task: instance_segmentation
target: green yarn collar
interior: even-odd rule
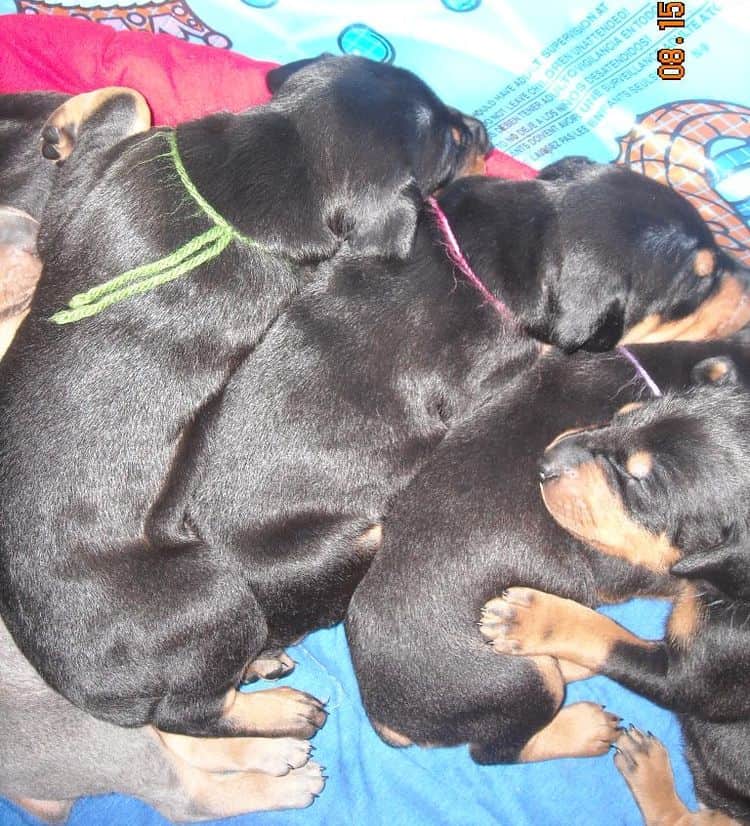
[[[216,211],[199,192],[189,176],[178,151],[176,131],[166,133],[171,158],[184,188],[213,224],[211,228],[182,245],[172,253],[154,262],[131,269],[110,280],[72,297],[67,306],[50,317],[50,321],[59,325],[71,323],[98,314],[113,304],[148,291],[174,280],[219,256],[230,243],[237,241],[247,245],[261,247],[257,242],[241,234]]]

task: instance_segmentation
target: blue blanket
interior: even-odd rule
[[[750,193],[744,173],[750,151],[750,109],[745,106],[748,57],[741,14],[704,0],[687,5],[685,77],[674,84],[660,80],[655,71],[657,49],[673,46],[676,30],[657,27],[655,3],[642,1],[545,3],[542,15],[536,4],[504,0],[339,0],[303,3],[285,0],[143,0],[134,4],[109,0],[0,0],[0,12],[49,13],[63,9],[120,28],[137,28],[177,36],[219,48],[232,47],[253,57],[284,61],[325,51],[358,53],[411,68],[423,75],[446,100],[484,118],[498,147],[538,167],[567,154],[587,154],[600,161],[619,160],[673,185],[677,183],[713,223],[719,241],[750,264],[750,233],[744,221],[750,213]],[[342,628],[314,634],[291,652],[299,666],[285,682],[329,699],[330,719],[316,738],[316,755],[331,776],[320,799],[309,810],[240,817],[234,823],[286,825],[467,824],[641,824],[638,812],[610,756],[533,765],[483,768],[472,763],[465,748],[429,750],[388,748],[371,731],[360,703]],[[585,699],[601,702],[630,722],[653,731],[669,746],[679,790],[688,805],[695,805],[690,777],[681,755],[679,729],[675,717],[601,677],[570,686],[568,702]],[[165,821],[139,802],[113,796],[76,803],[70,822],[75,826],[154,826]],[[656,602],[638,601],[607,612],[643,636],[661,637],[666,607]],[[0,800],[0,823],[13,826],[34,821]],[[688,157],[677,163],[674,148],[679,137]],[[659,140],[644,147],[638,140],[657,132]],[[726,72],[725,56],[732,53],[734,71]],[[671,178],[668,155],[681,174]],[[111,11],[127,4],[129,14]],[[683,180],[692,163],[694,177]],[[706,128],[697,129],[695,114]]]
[[[524,826],[609,823],[637,826],[643,823],[625,783],[613,765],[612,755],[578,760],[568,759],[528,765],[481,767],[472,762],[465,747],[446,749],[392,748],[382,743],[372,730],[364,714],[349,656],[342,626],[314,634],[289,651],[299,665],[283,682],[328,699],[329,719],[315,739],[315,758],[326,767],[329,780],[320,798],[309,809],[243,816],[230,821],[238,826],[401,826],[483,826],[493,824]],[[691,778],[681,754],[679,726],[674,716],[605,678],[599,677],[570,685],[567,702],[590,700],[602,703],[625,720],[658,735],[668,747],[676,775],[678,791],[689,806],[696,807]],[[113,795],[78,801],[69,820],[71,826],[156,826],[167,822],[144,804],[128,798]],[[661,637],[667,606],[656,601],[639,600],[604,611],[642,636]],[[22,826],[36,821],[0,800],[0,822],[5,826]]]

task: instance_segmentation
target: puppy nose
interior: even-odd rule
[[[539,477],[541,482],[547,482],[565,475],[570,475],[576,468],[592,459],[592,454],[578,442],[575,438],[571,437],[560,441],[546,449],[539,463]]]
[[[477,119],[469,116],[464,115],[463,118],[464,123],[469,130],[472,137],[472,144],[481,152],[485,154],[491,150],[492,146],[487,131],[483,123]]]

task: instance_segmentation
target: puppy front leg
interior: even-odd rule
[[[576,602],[528,588],[511,588],[502,597],[491,600],[485,605],[480,629],[499,653],[521,655],[549,655],[581,666],[592,672],[605,674],[634,690],[666,705],[673,702],[673,691],[667,676],[670,664],[666,643],[643,640],[607,617]]]
[[[668,753],[662,743],[650,734],[645,734],[633,726],[623,730],[615,744],[616,755],[614,761],[616,767],[625,780],[643,816],[646,826],[698,826],[712,824],[716,826],[730,826],[739,822],[716,810],[703,810],[696,813],[690,812],[678,796]]]

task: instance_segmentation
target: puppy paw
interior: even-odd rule
[[[308,762],[312,747],[310,741],[287,737],[283,738],[270,738],[253,738],[256,744],[249,752],[242,771],[256,771],[275,776],[286,776],[290,771],[301,768]]]
[[[493,648],[499,653],[519,655],[547,654],[547,647],[555,632],[555,618],[548,605],[549,595],[529,588],[515,587],[507,590],[501,597],[490,600],[483,608],[479,631],[491,642]]]
[[[616,752],[614,760],[615,765],[631,787],[637,787],[643,789],[647,787],[656,789],[664,785],[673,783],[671,765],[667,751],[663,744],[650,733],[643,733],[632,725],[622,731],[614,745]]]
[[[292,737],[300,739],[309,739],[324,724],[327,717],[323,704],[313,696],[293,688],[282,687],[251,693],[237,693],[235,701],[227,716],[246,732],[268,737]]]
[[[235,772],[220,774],[207,773],[196,769],[188,768],[178,771],[184,796],[178,806],[172,805],[167,812],[172,819],[183,820],[200,820],[229,817],[250,812],[303,808],[310,806],[325,787],[325,778],[322,767],[314,762],[307,762],[304,766],[290,771],[283,776],[277,777],[251,772]]]
[[[619,735],[621,718],[607,711],[600,705],[589,702],[579,702],[562,708],[549,724],[532,737],[521,753],[521,759],[526,762],[553,759],[564,757],[588,757],[606,754]]]
[[[575,751],[578,756],[596,756],[606,754],[619,737],[621,718],[615,714],[609,712],[601,705],[589,702],[579,702],[566,707],[562,710],[567,712],[566,723],[569,727],[571,742],[576,744]]]
[[[290,772],[282,778],[277,780],[272,791],[274,799],[270,808],[282,809],[287,808],[305,808],[311,805],[321,793],[325,785],[326,778],[323,772],[323,767],[315,762],[311,761],[304,766]]]
[[[243,683],[248,684],[260,679],[269,680],[275,680],[286,676],[294,670],[295,662],[283,651],[269,651],[263,653],[248,665],[243,678]]]
[[[208,772],[258,772],[274,776],[283,776],[307,763],[312,747],[308,741],[292,738],[278,737],[246,737],[208,738],[192,737],[163,732],[157,732],[166,749],[189,765]]]
[[[664,745],[650,733],[643,733],[632,725],[621,732],[614,746],[615,752],[614,764],[623,776],[647,822],[652,823],[672,823],[681,825],[710,823],[730,825],[736,822],[719,811],[704,810],[698,813],[691,813],[677,795],[669,755]]]

